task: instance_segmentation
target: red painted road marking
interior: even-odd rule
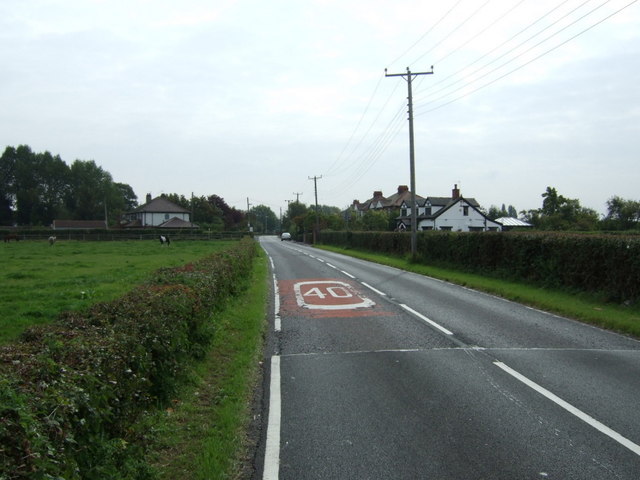
[[[334,280],[312,280],[295,283],[293,287],[298,305],[303,308],[325,310],[345,310],[371,307],[375,305],[373,301],[357,292],[351,285],[345,282]]]
[[[352,283],[343,279],[334,279],[328,278],[308,279],[282,280],[278,281],[281,304],[281,318],[294,318],[298,317],[317,318],[348,318],[378,316],[387,316],[391,318],[393,314],[371,299],[363,292],[358,283]]]

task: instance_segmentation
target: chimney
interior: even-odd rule
[[[375,198],[382,197],[382,191],[374,191],[373,193],[373,197]]]
[[[146,204],[150,203],[152,199],[151,193],[147,193],[146,196]]]
[[[404,192],[408,192],[408,186],[406,185],[399,185],[397,190],[398,194],[402,194]]]
[[[454,184],[454,187],[452,191],[452,199],[458,199],[460,196],[460,191],[457,186],[457,184]]]

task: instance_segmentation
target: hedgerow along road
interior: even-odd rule
[[[637,479],[640,471],[640,342],[635,340],[445,282],[270,237],[262,237],[261,244],[270,257],[274,286],[274,298],[265,361],[266,369],[263,436],[256,466],[256,478],[297,480],[306,479]]]

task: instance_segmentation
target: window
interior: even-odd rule
[[[451,226],[443,226],[439,228],[441,229],[439,230],[446,231],[451,231],[453,227]]]
[[[425,207],[425,209],[424,214],[428,216],[432,215],[432,211],[431,207]]]
[[[407,208],[403,207],[401,210],[401,216],[407,216]]]
[[[169,218],[169,214],[167,213],[166,212],[164,216],[165,220],[168,220]]]
[[[464,216],[468,216],[469,214],[469,207],[467,206],[463,206],[463,214]]]

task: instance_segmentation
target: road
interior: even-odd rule
[[[313,479],[640,479],[640,342],[463,287],[266,236],[260,240],[270,259],[274,281],[274,306],[266,353],[265,424],[262,452],[257,461],[258,478],[296,480]]]

